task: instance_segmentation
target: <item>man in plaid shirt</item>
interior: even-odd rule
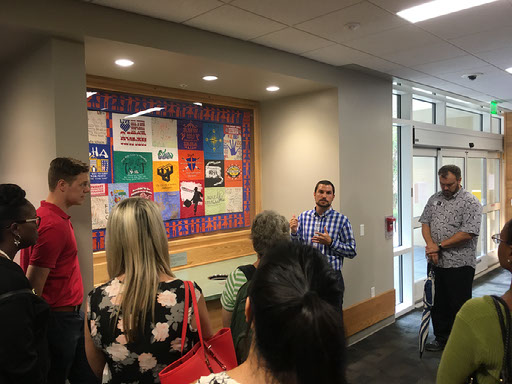
[[[329,180],[321,180],[316,184],[314,195],[316,205],[315,209],[305,211],[300,214],[297,219],[294,214],[290,220],[291,240],[300,242],[306,244],[310,244],[324,254],[334,270],[339,272],[339,277],[340,287],[344,293],[344,283],[342,274],[343,258],[354,258],[356,255],[356,245],[351,225],[347,217],[331,208],[331,204],[335,196],[335,187]]]

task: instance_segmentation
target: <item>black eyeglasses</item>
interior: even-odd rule
[[[495,243],[499,245],[502,241],[503,242],[507,244],[509,243],[505,242],[506,241],[500,238],[500,234],[496,234],[492,236],[491,237],[491,238]]]
[[[39,228],[39,226],[41,222],[41,218],[38,216],[35,217],[37,218],[22,220],[18,220],[14,222],[20,224],[26,223],[35,222],[37,228]]]

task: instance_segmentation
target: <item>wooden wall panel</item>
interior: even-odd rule
[[[344,314],[345,332],[347,337],[351,336],[360,331],[389,317],[394,315],[395,311],[395,290],[393,289],[362,302],[356,304],[344,309]]]

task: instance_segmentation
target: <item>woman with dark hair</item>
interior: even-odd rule
[[[15,184],[0,184],[0,313],[4,314],[0,318],[0,383],[45,383],[49,361],[47,347],[46,330],[49,312],[49,308],[45,301],[34,294],[26,277],[19,265],[13,262],[16,253],[21,249],[34,245],[38,236],[37,230],[40,220],[33,205],[25,197],[25,191]]]
[[[485,296],[472,299],[466,302],[457,314],[449,339],[443,353],[437,375],[437,384],[448,383],[452,384],[467,383],[470,375],[480,384],[503,382],[499,379],[503,371],[504,353],[504,346],[498,312],[491,296]],[[505,224],[500,235],[495,235],[491,237],[498,245],[498,256],[501,267],[512,273],[512,220]],[[508,307],[512,311],[512,283],[510,287],[501,297]],[[507,322],[504,307],[500,305],[505,323]],[[511,380],[512,371],[508,371],[508,380]],[[502,381],[507,383],[511,381]]]
[[[262,259],[249,287],[249,298],[246,305],[246,315],[254,331],[254,335],[248,358],[242,365],[230,371],[201,378],[197,383],[220,384],[233,384],[278,383],[282,384],[345,383],[345,343],[341,309],[341,295],[336,274],[321,254],[310,246],[284,242],[274,246]]]

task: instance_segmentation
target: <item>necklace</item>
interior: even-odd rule
[[[0,255],[10,260],[9,256],[4,252],[5,251],[0,250]]]

